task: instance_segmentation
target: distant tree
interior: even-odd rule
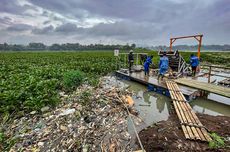
[[[132,43],[134,44],[131,44],[131,48],[134,49],[136,48],[136,44]]]
[[[57,44],[53,44],[48,48],[51,50],[61,50],[61,45]]]
[[[45,50],[46,49],[46,45],[45,45],[42,43],[29,43],[28,48],[30,50]]]

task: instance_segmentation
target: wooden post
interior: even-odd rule
[[[170,53],[172,50],[172,43],[173,43],[171,38],[170,41]]]
[[[211,75],[211,65],[209,68],[209,74],[208,79],[208,83],[210,83]]]

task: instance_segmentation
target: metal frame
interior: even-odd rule
[[[188,36],[176,37],[170,38],[170,53],[172,50],[172,44],[178,39],[193,38],[195,38],[198,42],[199,43],[198,46],[198,50],[197,54],[198,58],[200,58],[200,54],[202,39],[203,35],[201,34],[199,35],[194,35]]]
[[[138,65],[138,56],[141,54],[148,55],[148,53],[134,53],[132,54],[136,56],[136,64],[134,65]],[[119,53],[119,57],[120,59],[120,55],[124,55],[124,60],[125,64],[126,64],[128,59],[127,60],[127,55],[130,53]],[[128,65],[126,65],[126,66],[127,66]]]

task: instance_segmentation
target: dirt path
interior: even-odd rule
[[[208,147],[208,143],[204,143],[195,141],[186,140],[180,127],[179,121],[175,113],[172,113],[167,121],[162,121],[155,124],[154,125],[143,130],[139,133],[141,140],[147,152],[158,151],[230,151],[230,139],[229,141],[230,135],[230,117],[224,116],[212,116],[204,114],[197,114],[200,120],[209,131],[217,133],[219,135],[228,139],[225,143],[226,147],[222,149],[214,150],[213,150]]]

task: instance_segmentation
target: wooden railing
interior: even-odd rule
[[[213,68],[224,69],[230,70],[230,67],[221,66],[211,65],[202,65],[200,66],[207,67],[209,68],[209,72],[205,74],[208,74],[208,83],[212,82],[211,81],[211,76],[215,75],[216,76],[227,78],[230,78],[229,76],[225,76],[217,74],[212,74],[212,72]]]

